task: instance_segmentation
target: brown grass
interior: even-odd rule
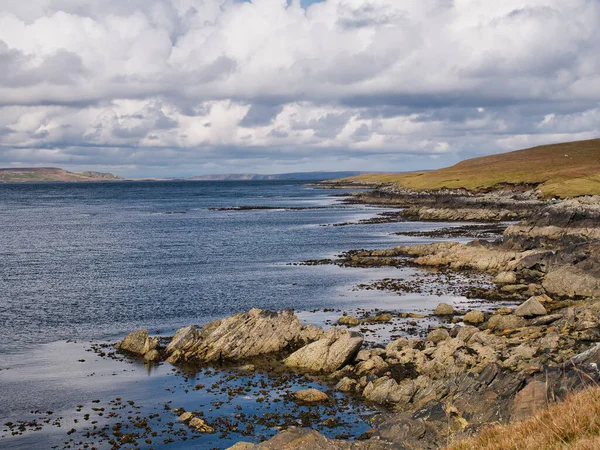
[[[505,184],[519,185],[524,184],[538,185],[544,197],[568,197],[595,194],[600,194],[600,139],[542,146],[501,154],[465,160],[451,167],[428,172],[422,172],[398,174],[370,174],[353,177],[355,181],[382,183],[394,183],[413,190],[435,190],[445,188],[462,188],[473,191],[489,189]]]
[[[539,413],[529,420],[501,426],[493,426],[484,430],[473,438],[457,442],[449,446],[446,450],[562,450],[566,449],[579,450],[600,450],[600,387],[591,387],[569,396],[562,402],[553,405],[546,411]]]

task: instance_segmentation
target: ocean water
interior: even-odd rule
[[[448,225],[432,223],[403,223],[338,226],[331,225],[369,219],[385,209],[343,204],[338,191],[321,190],[293,181],[264,181],[256,182],[146,182],[55,184],[0,184],[0,448],[113,448],[109,438],[88,436],[93,427],[113,427],[121,407],[115,398],[136,401],[130,414],[147,414],[158,436],[122,448],[225,448],[238,440],[259,441],[276,433],[284,423],[278,423],[280,415],[318,429],[329,436],[355,437],[369,429],[368,415],[375,412],[356,400],[332,393],[333,407],[296,407],[288,398],[293,389],[319,386],[310,380],[289,380],[281,385],[267,373],[233,376],[228,372],[211,371],[191,376],[177,372],[167,363],[150,370],[141,363],[109,360],[90,351],[90,342],[113,342],[138,326],[166,334],[184,325],[199,324],[252,308],[295,309],[303,320],[323,325],[330,315],[313,311],[328,308],[343,310],[378,307],[409,311],[433,309],[438,302],[447,299],[434,295],[403,295],[353,289],[358,284],[393,276],[402,277],[411,270],[290,265],[304,260],[330,258],[343,251],[360,248],[384,248],[406,243],[427,242],[431,240],[393,235],[395,231],[420,231]],[[217,434],[188,436],[185,425],[175,424],[165,430],[164,423],[178,422],[170,407],[201,410],[209,422],[217,424],[224,418],[246,426],[257,423],[253,433],[230,432],[224,424]],[[330,429],[325,418],[342,423]],[[245,386],[243,395],[230,395]],[[14,435],[15,423],[23,425]]]
[[[300,182],[149,182],[57,184],[20,184],[0,185],[0,352],[15,351],[29,345],[78,338],[112,338],[139,326],[161,329],[171,329],[185,324],[200,323],[254,307],[277,309],[290,308],[304,310],[344,305],[337,290],[365,276],[350,270],[332,276],[333,268],[288,266],[288,263],[333,256],[344,250],[393,246],[401,239],[390,234],[399,224],[333,227],[327,225],[375,216],[377,209],[344,205],[328,191],[306,187]],[[280,208],[233,211],[213,210],[240,206]],[[421,225],[407,223],[403,229]]]

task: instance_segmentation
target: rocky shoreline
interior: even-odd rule
[[[421,449],[440,448],[477,432],[492,423],[506,423],[528,417],[572,391],[600,382],[600,253],[600,197],[541,201],[527,185],[518,188],[474,194],[457,191],[413,193],[388,187],[354,195],[346,201],[398,207],[402,220],[481,222],[521,221],[508,225],[500,237],[494,232],[470,242],[441,242],[379,250],[359,250],[347,253],[336,261],[318,261],[363,267],[413,265],[442,271],[483,274],[493,279],[492,288],[477,291],[481,298],[513,300],[517,307],[488,310],[456,311],[454,305],[440,304],[433,313],[442,323],[424,337],[402,338],[367,349],[357,328],[392,320],[386,313],[361,318],[342,315],[337,326],[327,329],[302,323],[292,311],[274,312],[252,310],[197,328],[192,326],[180,329],[170,341],[164,344],[145,330],[134,331],[119,344],[120,350],[152,362],[167,361],[176,366],[202,366],[206,364],[232,364],[250,368],[266,360],[279,364],[281,369],[316,376],[325,385],[374,405],[385,411],[374,420],[370,434],[354,442],[328,439],[313,430],[292,428],[261,444],[238,443],[234,449],[377,449],[392,448]],[[176,411],[182,421],[201,432],[210,432],[211,425],[182,411]],[[297,401],[318,402],[327,400],[325,392],[296,392]],[[381,288],[387,289],[395,283],[389,279]]]

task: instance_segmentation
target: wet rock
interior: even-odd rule
[[[146,342],[149,338],[148,329],[139,329],[132,332],[125,337],[118,345],[119,349],[133,354],[141,355],[145,355]]]
[[[470,311],[463,317],[463,321],[465,324],[476,325],[483,323],[485,321],[485,317],[482,311]]]
[[[527,321],[523,318],[510,314],[512,315],[494,315],[488,320],[487,325],[489,329],[499,331],[509,330],[521,328],[527,325]]]
[[[451,305],[444,303],[439,303],[435,309],[433,314],[437,316],[450,316],[455,315],[455,311],[452,305]]]
[[[378,314],[374,316],[366,317],[361,320],[361,323],[384,323],[389,322],[391,321],[393,317],[391,314],[387,313],[381,313],[383,314]]]
[[[254,309],[246,313],[240,313],[225,319],[210,323],[203,328],[199,338],[184,355],[184,360],[198,360],[212,362],[227,360],[233,361],[246,359],[258,356],[292,350],[306,343],[306,339],[318,335],[312,326],[304,327],[292,311],[273,312]],[[187,335],[194,338],[192,330],[188,330],[180,336]],[[172,356],[176,353],[182,350],[176,350]]]
[[[143,356],[146,361],[159,361],[161,358],[160,352],[157,350],[159,346],[159,342],[158,338],[149,336],[147,329],[140,329],[134,331],[125,337],[117,346],[119,350],[139,356]]]
[[[325,393],[320,391],[316,389],[308,389],[306,390],[300,390],[294,393],[295,399],[301,402],[310,403],[314,403],[325,402],[330,398]]]
[[[516,309],[514,313],[516,316],[529,318],[532,317],[543,316],[547,314],[547,312],[543,305],[540,303],[536,297],[532,297],[518,307]]]
[[[348,377],[345,377],[339,381],[335,387],[336,390],[342,392],[348,393],[349,392],[353,392],[355,389],[357,384],[356,380],[354,380]]]
[[[202,433],[213,433],[215,432],[214,428],[209,425],[202,419],[197,417],[193,417],[189,422],[188,425],[192,428],[193,428]]]
[[[507,272],[502,272],[497,275],[493,280],[494,283],[499,284],[507,284],[505,285],[514,284],[518,281],[517,274],[513,271],[509,271]]]
[[[429,341],[435,344],[437,344],[440,342],[450,338],[450,336],[447,330],[443,328],[438,328],[438,329],[431,331],[427,336],[427,341]]]
[[[333,327],[328,330],[322,339],[307,345],[296,351],[284,360],[285,365],[292,368],[314,372],[332,373],[342,367],[355,357],[362,345],[364,339],[361,333],[351,332],[345,328]]]
[[[186,352],[192,349],[197,344],[200,339],[200,333],[196,327],[192,326],[188,326],[178,330],[173,337],[171,341],[165,349],[165,353],[169,355],[173,354],[177,350],[182,352]]]
[[[338,324],[347,326],[352,327],[356,326],[360,324],[360,322],[356,317],[352,316],[343,316],[338,320]]]
[[[502,292],[509,293],[514,293],[524,291],[528,289],[528,285],[518,284],[514,284],[509,285],[506,285],[502,287],[501,287],[500,291]]]

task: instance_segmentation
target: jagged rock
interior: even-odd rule
[[[364,339],[361,333],[351,332],[345,328],[333,327],[328,330],[322,339],[307,345],[296,351],[284,360],[285,365],[289,367],[314,372],[332,373],[342,367],[352,359],[359,351]]]
[[[352,316],[343,316],[338,320],[338,324],[343,325],[349,326],[351,327],[356,326],[360,324],[360,322],[356,317]]]
[[[189,422],[188,425],[192,428],[193,428],[202,433],[213,433],[215,432],[214,428],[207,424],[204,420],[197,417],[193,417]]]
[[[549,401],[547,386],[544,382],[538,381],[532,381],[516,395],[513,406],[512,416],[512,420],[523,420],[529,418],[539,411],[547,408]]]
[[[530,325],[533,326],[541,326],[548,325],[559,320],[563,317],[561,314],[551,314],[553,315],[548,315],[535,318],[531,320]]]
[[[368,360],[360,362],[356,367],[355,371],[356,375],[360,376],[369,373],[380,372],[387,368],[388,364],[379,356],[374,356]]]
[[[329,439],[314,430],[302,428],[289,428],[267,441],[250,446],[246,443],[241,443],[229,448],[229,450],[385,450],[397,448],[389,443],[382,441],[371,440],[352,443],[345,441]]]
[[[177,340],[169,346],[174,350],[169,360],[199,360],[203,361],[242,360],[262,355],[293,350],[307,343],[307,340],[319,335],[314,326],[303,326],[299,320],[292,311],[274,312],[254,309],[246,313],[240,313],[225,319],[212,322],[205,326],[198,338],[193,330],[189,328],[180,330]],[[188,348],[184,355],[182,348]]]
[[[200,339],[200,332],[193,326],[188,326],[178,330],[173,337],[171,341],[165,349],[165,353],[169,355],[173,354],[177,350],[182,352],[186,352],[190,350],[197,344]]]
[[[521,328],[527,325],[527,321],[523,318],[510,314],[512,315],[494,315],[488,320],[487,325],[489,329],[493,330],[502,331],[512,329],[516,329]]]
[[[437,344],[440,342],[450,338],[450,336],[447,330],[443,328],[439,328],[430,332],[427,336],[427,341],[429,341],[435,344]]]
[[[354,380],[348,377],[345,377],[339,381],[335,387],[336,390],[341,392],[345,392],[346,393],[354,391],[355,388],[357,384],[356,380]]]
[[[455,311],[453,307],[451,305],[444,303],[439,303],[435,309],[433,314],[437,316],[448,316],[455,315]]]
[[[482,311],[470,311],[463,317],[463,321],[466,325],[467,324],[475,325],[483,323],[485,321],[485,317]]]
[[[149,336],[147,329],[138,329],[126,336],[117,346],[119,350],[140,356],[143,356],[147,362],[152,362],[159,361],[161,358],[160,352],[157,350],[159,346],[159,342],[158,338]]]
[[[547,314],[547,312],[543,305],[538,301],[536,297],[532,297],[518,307],[516,309],[514,315],[521,317],[530,317],[543,316]]]
[[[578,267],[572,266],[565,266],[549,272],[544,279],[543,284],[544,289],[549,293],[562,297],[591,297],[600,298],[600,278],[591,273],[589,273]]]
[[[139,329],[132,332],[125,337],[118,345],[119,349],[130,353],[142,356],[146,353],[146,343],[149,337],[148,330],[146,329]]]
[[[306,390],[300,390],[295,392],[294,396],[296,400],[307,403],[314,403],[325,402],[330,398],[325,393],[320,391],[316,389],[308,389]]]

